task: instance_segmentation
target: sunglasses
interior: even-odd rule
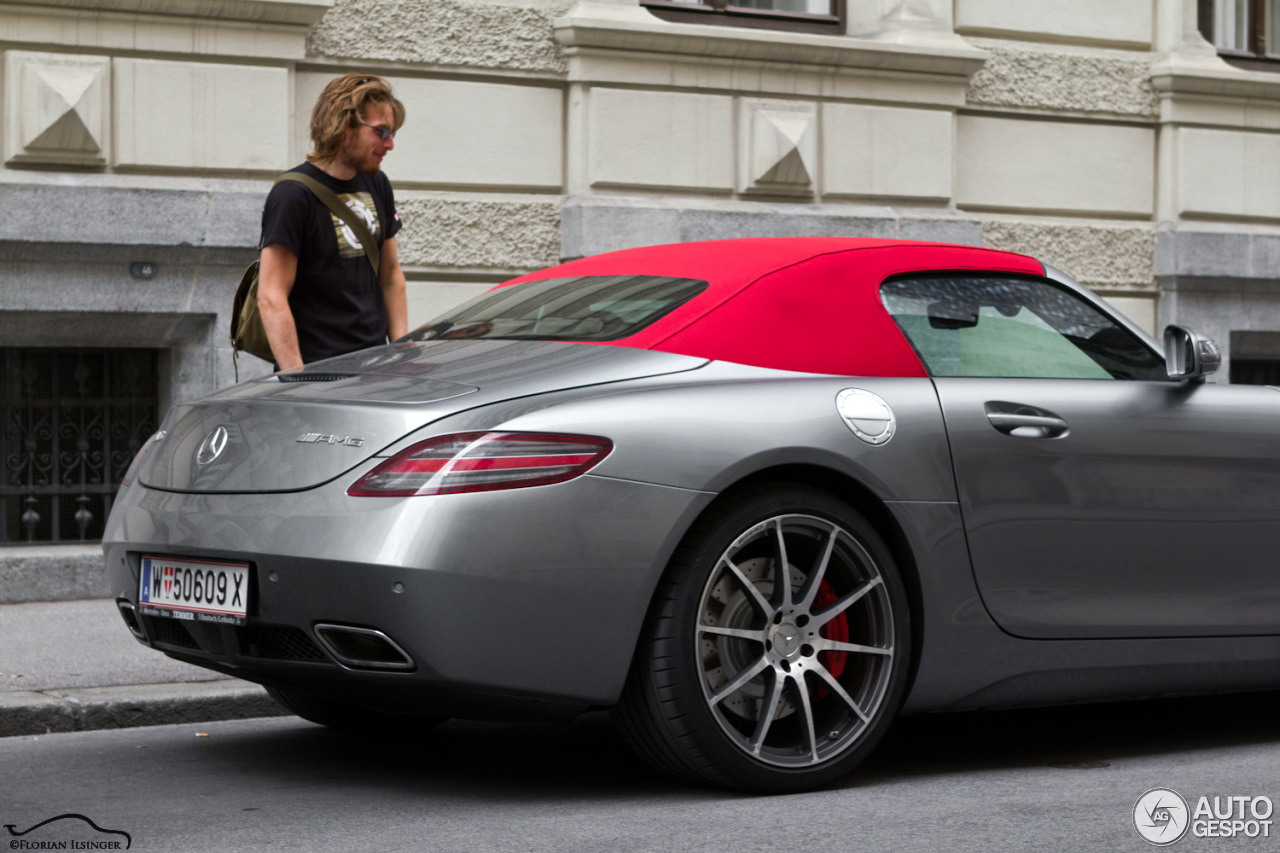
[[[381,141],[385,141],[389,138],[395,139],[396,131],[385,125],[372,125],[362,122],[358,122],[359,125],[373,129],[379,136]]]

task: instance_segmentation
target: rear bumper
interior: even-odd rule
[[[140,615],[144,642],[176,658],[260,683],[291,687],[392,708],[414,708],[456,716],[493,716],[509,706],[612,705],[620,694],[652,591],[680,537],[713,494],[587,475],[568,483],[499,492],[406,498],[351,498],[343,483],[288,495],[189,495],[136,487],[121,492],[103,540],[107,577],[116,600],[137,604],[140,556],[148,554],[247,562],[251,567],[248,625],[220,625]],[[346,665],[316,636],[315,625],[324,623],[379,630],[409,656],[411,668],[389,671]]]

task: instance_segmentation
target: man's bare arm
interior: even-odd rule
[[[393,341],[407,334],[407,306],[405,277],[400,265],[394,236],[385,241],[381,246],[379,280],[387,316],[389,339]]]
[[[303,365],[298,343],[296,325],[288,303],[288,298],[295,281],[298,257],[278,244],[273,243],[262,248],[260,259],[258,297],[259,309],[270,345],[281,372],[299,368]]]

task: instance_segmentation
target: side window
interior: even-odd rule
[[[987,377],[1167,380],[1163,359],[1135,335],[1093,305],[1054,283],[1038,280],[974,276],[894,279],[882,285],[881,295],[885,305],[934,377]]]

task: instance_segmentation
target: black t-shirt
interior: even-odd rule
[[[276,243],[298,256],[297,274],[288,301],[295,322],[301,357],[307,363],[385,343],[389,332],[381,287],[364,251],[350,227],[330,211],[306,186],[294,180],[276,184],[269,193],[263,212],[263,246]],[[339,181],[308,162],[292,169],[322,182],[363,219],[380,246],[402,226],[395,210],[393,193],[388,179],[382,171],[372,175],[358,174],[350,181]]]

